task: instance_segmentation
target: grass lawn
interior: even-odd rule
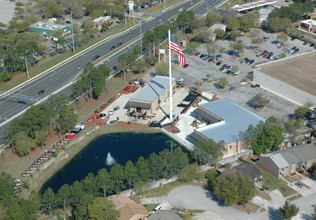
[[[302,197],[302,195],[301,194],[297,194],[295,195],[290,197],[286,200],[293,201],[297,199]]]
[[[267,190],[272,190],[279,189],[283,196],[286,197],[287,197],[296,193],[297,192],[293,189],[287,186],[287,185],[284,181],[280,180],[273,176],[269,173],[263,169],[259,168],[263,176],[263,185],[269,189]]]
[[[138,194],[137,193],[137,197],[142,196],[142,198],[158,197],[166,195],[175,188],[181,186],[185,185],[189,185],[204,186],[204,184],[200,184],[190,181],[192,182],[187,182],[185,183],[180,181],[176,181],[168,184],[165,184],[160,187],[155,188],[145,192]]]

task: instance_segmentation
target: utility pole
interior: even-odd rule
[[[125,17],[125,25],[127,25],[127,21],[126,14],[127,14],[125,9],[125,15],[124,13]]]
[[[25,60],[26,70],[27,79],[29,79],[29,74],[28,65],[27,56],[25,56]]]

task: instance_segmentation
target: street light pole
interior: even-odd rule
[[[142,49],[143,51],[142,46],[143,48],[142,41],[142,32],[141,28],[142,20],[140,20],[140,36],[141,44],[140,42],[141,48],[140,54],[142,55]]]
[[[72,48],[74,54],[75,52],[75,47],[74,38],[73,23],[73,19],[72,8],[71,11],[71,25],[72,39]]]

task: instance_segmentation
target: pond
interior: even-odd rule
[[[170,145],[171,139],[165,135],[160,133],[149,134],[143,133],[115,133],[111,134],[106,134],[95,139],[91,142],[75,157],[44,184],[41,190],[42,193],[49,187],[53,189],[56,192],[63,184],[71,184],[77,180],[80,180],[86,177],[88,173],[92,173],[96,174],[101,168],[108,168],[115,162],[124,165],[129,160],[136,162],[138,158],[142,156],[146,159],[152,153],[158,153],[164,149],[169,149],[171,144]],[[173,147],[180,146],[177,144],[173,144]]]

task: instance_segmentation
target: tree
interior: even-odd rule
[[[227,26],[228,29],[232,30],[236,30],[240,29],[240,23],[238,19],[236,17],[232,16],[228,18],[226,22]]]
[[[301,106],[294,110],[295,114],[296,114],[301,117],[303,117],[306,113],[310,111],[308,107],[304,106]]]
[[[239,53],[243,53],[244,51],[244,46],[242,42],[240,41],[236,41],[238,42],[233,42],[230,44],[230,48],[238,52]]]
[[[124,181],[125,179],[125,175],[123,168],[120,164],[116,163],[111,167],[110,174],[111,177],[114,181],[114,189],[113,189],[116,194],[124,189],[125,189]]]
[[[218,79],[218,81],[217,85],[218,85],[220,89],[224,89],[228,86],[229,82],[226,77],[222,77]]]
[[[223,17],[223,15],[217,12],[211,12],[207,13],[207,14],[205,18],[206,26],[210,26],[214,24],[219,23],[222,21]]]
[[[208,54],[208,55],[212,55],[216,54],[217,50],[217,45],[213,43],[210,43],[206,44],[206,50]]]
[[[137,170],[133,162],[129,160],[129,161],[126,162],[124,167],[124,171],[126,180],[126,184],[129,189],[131,189],[137,180],[138,178],[137,174]]]
[[[266,97],[262,95],[264,94],[261,93],[256,94],[254,97],[253,96],[251,100],[255,107],[255,108],[262,109],[271,101]]]
[[[14,180],[9,173],[1,172],[0,177],[0,204],[2,204],[5,206],[9,206],[12,201],[13,201],[14,197],[14,187],[15,185]]]
[[[265,121],[260,121],[255,127],[251,125],[249,126],[244,135],[244,137],[245,143],[252,147],[254,154],[259,154],[264,153],[269,150],[277,150],[284,139],[283,132],[283,131],[276,119],[274,117],[270,117]]]
[[[283,206],[279,208],[279,212],[280,218],[285,220],[289,220],[293,217],[296,216],[299,210],[299,207],[293,204],[292,204],[287,200]]]
[[[240,26],[243,31],[248,31],[252,28],[256,28],[257,27],[259,22],[258,21],[258,16],[254,13],[248,13],[244,14],[244,15],[240,17]]]
[[[98,197],[93,200],[92,203],[88,204],[88,213],[89,219],[96,220],[101,220],[99,219],[108,220],[116,220],[118,219],[120,215],[119,213],[115,208],[114,204],[110,201],[104,198]]]
[[[193,54],[197,52],[197,48],[201,45],[199,43],[194,41],[190,41],[187,46],[187,48],[186,48],[189,54]]]
[[[316,220],[316,207],[314,203],[313,208],[314,206],[314,211],[311,217],[313,219],[311,220]]]
[[[255,185],[253,180],[252,180],[247,176],[240,172],[227,172],[219,176],[213,181],[211,185],[214,193],[219,199],[223,201],[225,205],[232,205],[239,204],[244,205],[250,201],[255,195]]]
[[[168,63],[162,62],[157,64],[156,64],[155,68],[156,72],[156,74],[161,75],[168,75],[169,69]]]
[[[225,35],[225,31],[221,29],[216,29],[214,32],[216,36],[218,39],[222,39]]]
[[[281,40],[283,44],[288,40],[288,35],[283,32],[282,32],[278,34],[277,39]]]
[[[263,42],[261,37],[260,36],[256,36],[251,39],[251,43],[257,45],[258,48],[260,44],[261,45],[262,41]]]
[[[187,165],[179,171],[178,175],[177,175],[179,180],[185,182],[186,182],[198,179],[199,180],[203,178],[203,173],[200,173],[199,170],[199,166],[196,164],[189,164],[191,165]]]
[[[193,25],[195,22],[196,18],[194,12],[190,10],[189,11],[185,10],[184,10],[177,16],[176,21],[177,25],[182,29],[192,29]]]
[[[148,180],[150,176],[150,171],[148,161],[143,158],[145,157],[139,157],[136,163],[135,164],[137,171],[137,175],[138,179],[144,182]]]
[[[69,202],[70,194],[70,186],[68,184],[64,184],[58,191],[56,197],[57,195],[57,199],[59,199],[61,204],[62,204],[62,206],[65,212],[67,205],[68,205],[70,201]]]
[[[208,163],[213,164],[217,164],[218,161],[223,157],[223,153],[225,149],[225,146],[223,141],[221,141],[218,143],[214,142],[211,138],[209,141],[204,141],[206,142],[199,141],[195,143],[196,148],[193,152],[197,160],[198,161],[203,164]]]
[[[291,27],[292,23],[292,21],[288,18],[272,17],[270,18],[268,18],[268,24],[270,29],[275,32],[284,31],[282,32],[287,32],[287,30]]]
[[[48,188],[44,193],[41,198],[42,210],[47,213],[51,213],[57,206],[58,203],[57,198],[55,194],[51,188]]]

